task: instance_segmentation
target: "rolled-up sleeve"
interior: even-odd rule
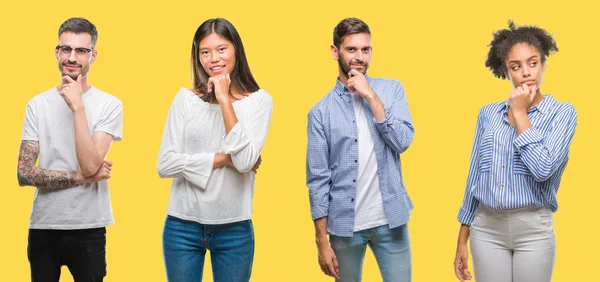
[[[385,116],[382,121],[378,122],[374,119],[377,128],[381,134],[384,141],[389,146],[398,154],[402,153],[408,149],[414,137],[415,132],[406,97],[403,85],[398,81],[392,97],[388,103],[389,105],[384,104],[385,112]]]
[[[568,161],[570,146],[575,132],[577,121],[577,114],[573,106],[569,104],[554,116],[550,127],[545,130],[538,128],[532,127],[523,132],[514,140],[513,144],[515,148],[520,154],[520,158],[532,174],[535,180],[539,182],[545,181],[553,175],[564,163]]]
[[[327,140],[320,113],[317,109],[312,109],[308,116],[308,142],[306,164],[306,180],[309,191],[311,210],[311,215],[314,220],[327,216],[329,212],[329,193],[331,185],[331,172],[328,161],[329,155],[329,144]]]

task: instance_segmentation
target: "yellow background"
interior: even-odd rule
[[[114,164],[110,186],[116,224],[109,227],[107,251],[108,273],[105,281],[165,281],[161,239],[171,180],[158,178],[156,161],[168,108],[179,87],[190,87],[189,53],[194,32],[200,23],[211,17],[225,17],[235,25],[242,37],[252,71],[260,86],[268,91],[274,99],[273,118],[256,184],[254,215],[256,249],[252,281],[333,281],[321,273],[318,264],[305,178],[306,118],[309,109],[334,86],[338,66],[329,53],[333,27],[344,17],[357,16],[369,23],[373,34],[373,58],[369,74],[374,77],[394,77],[404,83],[416,130],[416,137],[410,149],[402,155],[405,182],[416,206],[409,226],[412,244],[414,281],[454,281],[453,264],[458,226],[456,215],[462,200],[477,111],[484,104],[507,99],[511,87],[509,82],[496,79],[483,65],[492,31],[505,27],[510,17],[520,24],[536,24],[550,31],[556,38],[560,52],[549,58],[542,88],[543,93],[553,93],[558,100],[573,102],[579,114],[577,132],[571,148],[571,158],[563,179],[559,196],[560,209],[555,218],[558,250],[553,281],[598,281],[597,266],[600,247],[597,234],[599,185],[596,179],[600,155],[596,146],[600,117],[598,89],[599,42],[597,31],[600,25],[598,4],[575,1],[552,4],[548,1],[467,1],[459,3],[448,1],[308,1],[291,3],[254,1],[165,1],[161,3],[110,1],[4,1],[0,9],[2,124],[0,183],[0,281],[29,281],[29,266],[26,254],[28,223],[34,188],[19,188],[16,179],[16,166],[25,106],[31,97],[58,84],[60,77],[53,54],[59,25],[68,17],[81,16],[90,19],[99,29],[98,58],[90,73],[90,83],[120,98],[124,105],[124,140],[113,145],[108,157]],[[382,281],[370,250],[364,264],[364,281]],[[73,281],[65,267],[61,281]],[[205,276],[209,282],[210,269],[207,265]]]

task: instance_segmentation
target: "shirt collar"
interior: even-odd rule
[[[537,105],[534,107],[537,107],[538,111],[539,111],[543,114],[547,113],[549,112],[551,108],[553,108],[556,103],[557,103],[555,99],[553,98],[552,94],[547,94],[549,95],[545,95],[543,100]]]
[[[544,99],[539,103],[531,108],[529,111],[533,111],[536,110],[543,114],[547,113],[556,103],[556,101],[553,97],[552,94],[546,94],[548,95],[544,95]],[[498,111],[499,112],[507,112],[511,100],[507,100],[502,103],[502,104]]]

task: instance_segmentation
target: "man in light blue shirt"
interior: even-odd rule
[[[307,182],[310,192],[311,214],[315,224],[317,245],[319,253],[319,263],[323,272],[339,281],[361,281],[362,263],[368,244],[376,257],[384,281],[411,281],[411,256],[407,225],[413,205],[408,195],[403,181],[399,155],[408,148],[414,138],[414,129],[402,84],[394,79],[372,78],[366,75],[372,52],[370,29],[366,23],[356,18],[343,19],[335,28],[333,35],[332,56],[338,63],[339,75],[334,88],[311,109],[308,119]]]

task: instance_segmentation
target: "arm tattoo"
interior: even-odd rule
[[[35,186],[39,188],[67,188],[76,186],[76,181],[77,171],[62,171],[42,169],[35,165],[39,154],[39,141],[22,141],[20,148],[18,160],[18,166],[17,175],[20,186]]]

